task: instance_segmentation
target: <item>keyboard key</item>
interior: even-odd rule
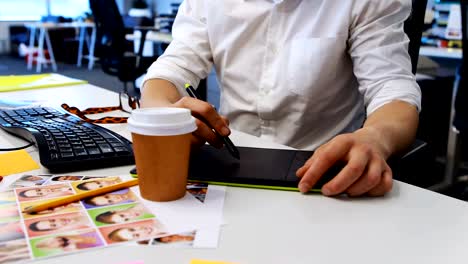
[[[127,153],[130,152],[126,149],[128,148],[121,147],[117,147],[113,149],[115,150],[115,152],[123,153]]]
[[[101,154],[100,150],[97,148],[89,148],[87,149],[89,154],[92,155],[97,155]]]
[[[87,153],[85,149],[75,149],[75,152],[76,156],[86,156],[87,154]]]
[[[111,145],[105,144],[99,144],[99,148],[101,149],[102,153],[112,153],[113,151],[113,149],[109,146]]]
[[[74,157],[74,156],[73,152],[65,152],[60,154],[61,156],[61,157],[65,158],[69,158]]]

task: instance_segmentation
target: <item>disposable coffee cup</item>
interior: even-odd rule
[[[192,116],[190,110],[183,108],[143,108],[133,110],[128,121],[128,129],[132,134],[133,146],[138,176],[140,193],[143,198],[152,201],[170,201],[179,199],[185,195],[189,164],[191,133],[196,130],[195,120]]]

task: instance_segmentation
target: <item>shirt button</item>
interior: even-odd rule
[[[272,46],[271,48],[271,52],[273,55],[277,55],[278,51],[277,48]]]

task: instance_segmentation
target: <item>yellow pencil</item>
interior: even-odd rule
[[[92,190],[77,194],[66,196],[62,198],[54,199],[48,202],[44,202],[44,203],[33,206],[28,207],[23,210],[24,213],[35,213],[62,205],[67,204],[87,198],[92,197],[125,188],[128,188],[133,186],[138,185],[138,179],[131,179],[131,180],[103,187],[98,189]]]

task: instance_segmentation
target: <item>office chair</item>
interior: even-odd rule
[[[427,163],[435,161],[435,156],[431,148],[426,142],[417,138],[403,155],[389,160],[389,162],[394,172],[394,178],[404,182],[422,187],[428,187],[430,184],[426,182],[426,179],[419,177],[422,173],[421,168],[424,168]],[[412,11],[409,17],[404,24],[404,30],[410,40],[408,50],[412,64],[412,72],[416,74],[422,35],[424,24],[424,20],[427,4],[427,0],[412,0]]]
[[[125,27],[123,18],[116,4],[115,0],[89,0],[90,6],[92,11],[97,32],[96,48],[99,55],[101,65],[104,72],[111,75],[117,76],[120,81],[123,82],[123,92],[128,94],[128,83],[131,82],[136,92],[135,81],[137,78],[144,74],[155,58],[147,58],[142,56],[147,31],[153,28],[151,27],[139,26],[141,27],[133,26],[131,30],[141,30],[142,35],[137,55],[127,50],[127,43],[125,36],[129,29]]]
[[[462,186],[455,185],[461,164],[462,146],[468,142],[468,89],[467,85],[468,63],[468,0],[461,0],[460,2],[462,22],[462,51],[463,55],[461,64],[457,72],[452,95],[452,106],[449,127],[449,133],[447,147],[445,173],[444,181],[440,184],[430,188],[437,191],[447,191],[448,188],[452,188],[452,195],[458,196],[458,198],[464,199],[468,199],[468,187],[466,183],[462,183]],[[461,187],[461,191],[456,189]]]
[[[419,55],[419,52],[421,44],[421,39],[424,26],[424,19],[426,11],[427,4],[427,0],[412,0],[412,11],[410,17],[406,20],[404,25],[404,29],[410,40],[409,44],[409,48],[408,50],[411,58],[412,66],[412,70],[415,75],[416,73]]]

